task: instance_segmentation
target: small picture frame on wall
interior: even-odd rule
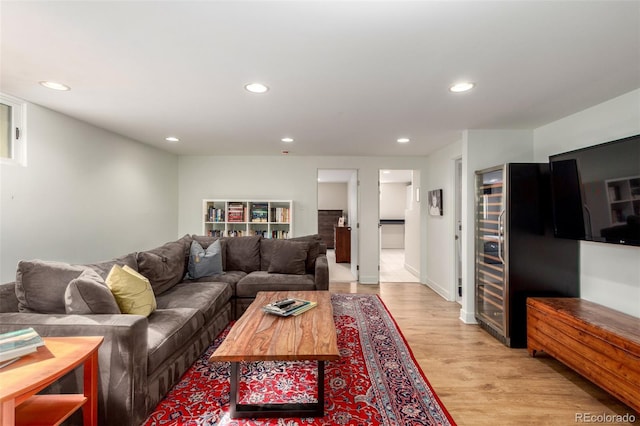
[[[437,190],[432,190],[428,192],[429,210],[429,214],[432,216],[443,216],[442,193],[442,189],[435,189]]]

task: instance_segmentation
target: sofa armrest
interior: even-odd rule
[[[316,290],[329,290],[329,273],[328,262],[326,254],[321,254],[316,258],[315,267],[315,272],[314,277]]]
[[[28,313],[0,313],[0,333],[29,327],[33,327],[41,336],[105,336],[98,353],[99,362],[98,405],[99,424],[141,424],[146,413],[147,345],[148,322],[146,317],[135,315],[55,315]],[[51,391],[58,393],[82,393],[82,369],[77,369],[75,373],[66,377],[54,385]]]

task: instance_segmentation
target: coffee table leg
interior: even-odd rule
[[[231,418],[234,418],[236,414],[236,409],[239,398],[239,390],[238,386],[239,372],[239,362],[231,362],[230,387],[230,414]]]
[[[231,362],[230,393],[230,407],[229,409],[231,418],[255,418],[278,417],[282,418],[293,417],[324,417],[324,381],[325,373],[324,366],[324,361],[319,360],[317,363],[318,378],[317,389],[317,402],[311,403],[284,403],[262,404],[241,404],[237,402],[240,400],[239,391],[239,362]]]
[[[318,403],[317,413],[319,417],[324,417],[324,361],[320,360],[319,359],[317,368],[318,374],[318,384],[317,405]]]

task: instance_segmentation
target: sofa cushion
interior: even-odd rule
[[[178,351],[187,347],[190,340],[201,328],[204,325],[197,309],[189,308],[175,308],[173,309],[160,309],[155,311],[148,318],[148,330],[147,339],[148,354],[147,375],[150,376],[167,360]]]
[[[261,236],[247,236],[243,237],[232,237],[226,238],[226,266],[225,271],[240,271],[248,273],[260,270],[260,246]]]
[[[65,293],[65,308],[67,314],[75,314],[79,315],[94,314],[120,314],[121,312],[113,295],[103,279],[92,269],[86,269],[79,277],[72,280],[67,287]]]
[[[203,324],[214,318],[217,312],[221,311],[223,307],[227,304],[233,295],[231,286],[227,283],[215,282],[184,282],[178,284],[157,298],[158,309],[191,308],[197,309],[203,317]]]
[[[137,262],[136,253],[131,253],[126,255],[116,258],[112,260],[89,264],[81,265],[91,268],[98,273],[103,280],[106,280],[107,277],[112,268],[116,264],[122,266],[126,265],[133,269],[137,271],[138,269]]]
[[[114,265],[106,280],[108,286],[115,298],[121,313],[148,316],[156,309],[156,300],[149,280],[138,272],[127,266]]]
[[[184,237],[176,241],[169,242],[161,246],[154,249],[137,253],[138,270],[142,275],[148,278],[155,294],[159,295],[181,281],[185,275],[188,256],[191,240],[191,236],[185,235]]]
[[[212,277],[204,277],[199,279],[193,280],[186,280],[185,283],[206,282],[220,282],[228,284],[230,287],[233,295],[235,295],[236,290],[236,286],[239,281],[247,275],[247,273],[239,271],[228,271],[223,274],[211,276]]]
[[[18,308],[20,312],[24,312],[48,314],[65,314],[65,292],[70,281],[79,277],[88,267],[53,261],[32,260],[30,261],[19,261],[17,270],[15,291],[18,302]]]
[[[306,262],[309,245],[309,242],[299,242],[283,240],[277,240],[275,247],[270,260],[268,272],[270,273],[289,274],[304,275],[306,271]]]
[[[312,274],[315,272],[315,262],[318,255],[323,253],[321,245],[321,239],[318,234],[306,235],[308,236],[297,237],[289,239],[289,241],[305,241],[309,243],[309,246],[306,264],[306,272]],[[326,253],[326,249],[324,252]]]
[[[236,297],[255,297],[258,291],[311,291],[316,290],[315,285],[314,276],[309,274],[303,275],[282,274],[270,273],[266,271],[257,271],[249,274],[238,282],[236,289]]]
[[[226,266],[226,243],[228,238],[215,237],[209,236],[194,235],[191,236],[193,240],[197,241],[204,249],[207,249],[210,245],[216,241],[219,241],[221,246],[222,262],[222,268],[224,272],[228,269]]]
[[[222,264],[221,247],[220,241],[218,240],[209,245],[206,250],[195,240],[191,244],[188,267],[187,270],[187,278],[191,279],[195,279],[223,274]]]

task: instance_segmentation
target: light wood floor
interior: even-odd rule
[[[424,285],[417,283],[383,283],[379,285],[359,285],[355,283],[330,283],[330,291],[338,293],[368,293],[379,294],[397,322],[409,344],[417,361],[437,394],[458,425],[573,425],[585,422],[576,421],[576,416],[582,413],[594,415],[631,413],[636,419],[635,424],[640,424],[640,415],[599,388],[550,357],[543,355],[529,356],[526,349],[511,349],[504,346],[479,327],[462,323],[459,319],[459,304],[448,302]]]

